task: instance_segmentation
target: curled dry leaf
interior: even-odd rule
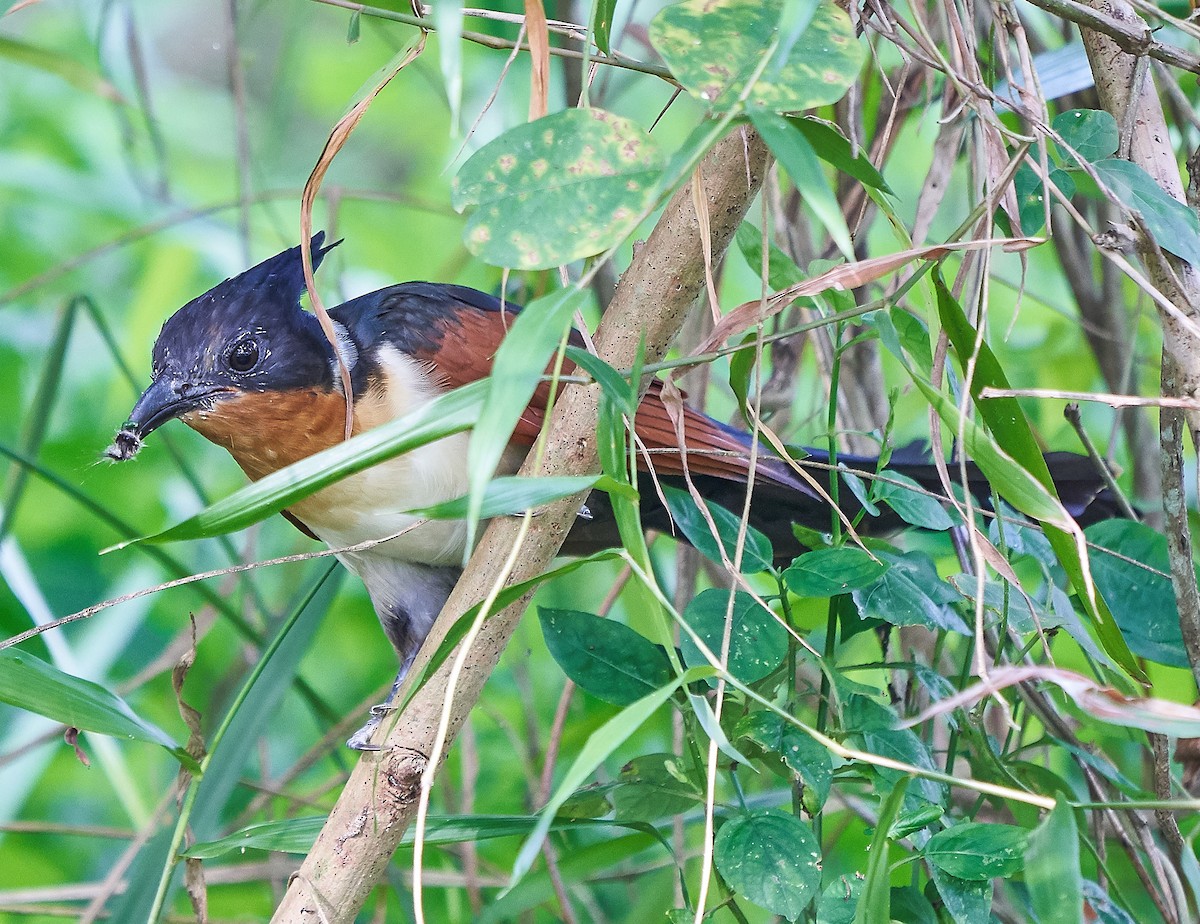
[[[1015,684],[1032,681],[1048,682],[1057,686],[1073,700],[1076,706],[1093,717],[1108,723],[1183,738],[1200,737],[1200,708],[1151,697],[1130,697],[1074,672],[1060,669],[1036,666],[1003,668],[990,672],[985,680],[932,706],[916,717],[903,723],[900,727],[907,728],[919,725],[936,716],[972,704]]]
[[[75,727],[68,727],[64,733],[64,739],[67,744],[73,748],[77,759],[84,767],[90,768],[91,764],[86,752],[79,746],[78,739],[80,730]]]
[[[322,182],[334,158],[342,148],[375,98],[399,72],[421,54],[425,46],[427,33],[423,30],[415,42],[394,56],[360,94],[360,98],[334,126],[303,190],[300,216],[303,271],[311,306],[337,358],[343,392],[346,397],[345,440],[351,437],[353,418],[353,390],[349,370],[342,355],[332,323],[316,288],[311,250],[308,245],[313,233],[312,209]]]
[[[531,61],[531,77],[529,111],[528,120],[533,121],[546,115],[548,111],[549,53],[549,35],[547,18],[542,0],[525,0],[525,26],[528,36]]]
[[[714,350],[727,339],[777,314],[798,298],[815,295],[830,290],[847,290],[862,287],[916,260],[939,259],[954,251],[970,251],[1001,245],[1007,251],[1023,251],[1043,242],[1032,238],[1010,238],[935,245],[912,249],[880,257],[840,265],[775,293],[764,299],[757,299],[743,303],[721,318],[710,335],[694,352],[701,355]]]

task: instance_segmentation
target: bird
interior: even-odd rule
[[[105,454],[116,462],[136,457],[147,435],[176,418],[228,452],[252,481],[339,443],[345,436],[346,403],[338,359],[316,316],[300,305],[305,289],[301,249],[298,245],[222,282],[180,308],[166,320],[152,349],[151,380]],[[340,480],[291,505],[283,515],[307,535],[339,550],[387,539],[365,550],[339,552],[338,557],[361,580],[400,663],[394,695],[459,576],[469,540],[464,520],[422,520],[409,512],[468,493],[467,432],[447,437]],[[472,288],[444,283],[404,282],[357,297],[329,311],[338,348],[351,380],[353,435],[415,411],[446,391],[488,376],[496,352],[520,308]],[[634,419],[642,473],[653,463],[655,481],[677,487],[690,481],[709,503],[741,511],[751,472],[751,436],[685,405],[682,412],[683,453],[660,380],[652,380]],[[771,538],[776,557],[785,561],[803,550],[792,524],[826,531],[830,525],[828,452],[806,447],[803,454],[826,491],[817,491],[785,461],[764,448],[755,461],[750,523]],[[1082,517],[1105,485],[1091,459],[1066,452],[1046,456],[1068,512]],[[614,520],[603,493],[593,492],[569,533],[563,552],[583,554],[620,543]],[[543,426],[551,393],[543,384],[521,416],[500,465],[501,475],[515,472]],[[642,521],[647,528],[671,530],[670,516],[653,487],[642,490]],[[900,461],[898,454],[888,468],[940,491],[936,467],[928,461]],[[331,248],[320,231],[309,244],[314,272]],[[851,468],[875,472],[877,457],[840,455],[837,460]],[[866,522],[875,530],[895,529],[902,521],[887,512]],[[381,710],[349,743],[366,750]],[[839,492],[848,517],[862,511],[851,491]],[[975,471],[971,489],[986,502],[990,489]]]

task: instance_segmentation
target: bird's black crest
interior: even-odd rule
[[[198,298],[193,302],[210,304],[238,300],[252,294],[256,298],[270,297],[279,303],[298,306],[305,289],[301,248],[297,246],[280,253],[238,275],[225,280]],[[322,246],[325,238],[325,231],[319,231],[313,237],[310,244],[314,273],[320,265],[326,253],[340,244],[341,240],[335,242],[326,247]]]

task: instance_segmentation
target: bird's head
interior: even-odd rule
[[[283,252],[222,283],[180,308],[166,321],[153,347],[152,382],[139,398],[106,455],[117,462],[131,459],[140,449],[143,438],[165,423],[192,413],[213,410],[220,402],[252,393],[332,385],[332,351],[315,317],[302,309],[299,302],[305,288],[300,246]],[[332,245],[323,248],[324,232],[314,235],[310,246],[315,270]]]

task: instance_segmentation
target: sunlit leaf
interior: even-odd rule
[[[465,163],[454,180],[453,203],[458,211],[475,205],[466,227],[464,240],[473,254],[494,265],[526,269],[550,268],[602,252],[627,237],[659,194],[659,180],[665,161],[657,145],[636,123],[598,109],[571,108],[513,128],[479,150]]]
[[[483,402],[467,453],[469,489],[467,551],[474,547],[474,540],[486,490],[550,360],[570,325],[581,298],[580,290],[572,287],[558,290],[525,306],[517,315],[495,355]]]
[[[117,549],[136,542],[165,542],[209,537],[239,530],[283,509],[333,482],[385,460],[471,427],[478,418],[488,383],[485,379],[437,397],[416,411],[308,457],[254,482],[165,531],[120,544]]]
[[[523,513],[562,498],[576,494],[595,486],[602,476],[504,477],[492,479],[486,487],[479,515],[486,518]],[[461,519],[467,517],[469,496],[465,495],[429,507],[417,508],[407,511],[415,516],[432,519]]]
[[[782,0],[717,0],[686,0],[663,9],[651,22],[650,39],[677,78],[695,97],[720,113],[734,107],[771,44],[781,38],[778,32]],[[854,81],[864,55],[848,16],[833,2],[821,2],[803,34],[793,43],[784,65],[774,73],[760,77],[746,100],[747,108],[789,113],[838,101]]]

